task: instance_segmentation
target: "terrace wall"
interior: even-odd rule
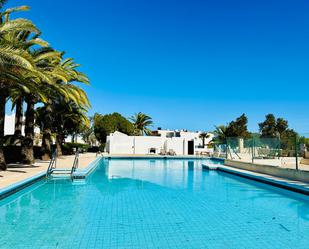
[[[298,170],[267,165],[255,164],[250,163],[246,162],[237,161],[226,159],[224,163],[227,166],[229,166],[254,172],[266,174],[274,176],[293,180],[305,182],[309,183],[309,171]]]

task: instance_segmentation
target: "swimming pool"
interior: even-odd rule
[[[84,184],[72,184],[70,180],[43,180],[11,196],[0,201],[0,248],[161,248],[292,248],[309,248],[309,198],[305,196],[221,172],[203,171],[201,165],[206,160],[178,160],[113,159],[102,160],[97,168],[88,178]],[[209,160],[205,163],[216,163]]]

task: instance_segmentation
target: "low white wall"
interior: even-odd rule
[[[150,152],[150,148],[155,148],[156,150],[157,155],[163,147],[164,143],[163,139],[160,137],[154,137],[140,136],[136,136],[134,141],[132,142],[135,142],[135,151],[132,153],[137,154],[147,154]]]
[[[174,137],[172,138],[166,138],[166,151],[169,152],[169,150],[173,150],[176,154],[177,155],[185,155],[186,153],[184,149],[185,140],[182,138]]]
[[[111,154],[133,154],[134,144],[133,139],[134,141],[134,137],[124,136],[111,136],[107,138],[107,144],[106,151]]]
[[[170,138],[151,136],[108,136],[106,144],[106,152],[113,154],[149,154],[151,148],[156,148],[156,154],[159,154],[161,150],[168,152],[172,150],[178,155],[187,155],[188,147],[188,141],[185,139],[177,137]]]

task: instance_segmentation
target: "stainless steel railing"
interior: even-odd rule
[[[57,159],[58,152],[57,154],[57,149],[56,149],[53,154],[47,170],[46,173],[46,177],[50,177],[49,176],[53,171],[56,167]]]
[[[71,176],[72,181],[73,179],[73,175],[77,168],[78,168],[79,162],[79,150],[77,149],[74,160],[71,170],[71,174],[70,174]]]

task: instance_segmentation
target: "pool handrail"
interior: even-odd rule
[[[71,180],[73,180],[73,175],[77,168],[78,168],[79,160],[79,149],[77,149],[74,160],[71,170],[71,175],[70,173],[71,177]]]
[[[53,171],[56,167],[57,159],[57,154],[58,156],[57,150],[58,149],[56,149],[53,154],[49,164],[48,168],[46,172],[46,176],[48,179],[48,177]]]

